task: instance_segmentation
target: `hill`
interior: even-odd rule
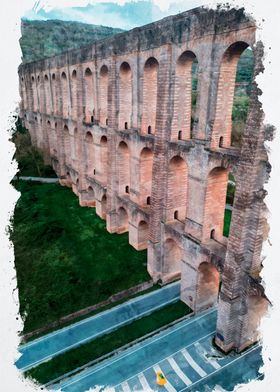
[[[78,22],[55,20],[42,21],[34,20],[22,20],[21,27],[22,36],[20,39],[20,44],[22,52],[22,62],[25,63],[56,55],[67,50],[77,48],[88,45],[97,40],[109,37],[123,31],[122,29],[103,26],[92,25]]]

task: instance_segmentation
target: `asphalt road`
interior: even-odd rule
[[[176,282],[149,293],[142,295],[102,312],[54,332],[32,341],[19,347],[19,351],[22,355],[16,362],[17,369],[24,371],[36,366],[41,363],[82,344],[90,341],[105,334],[113,331],[120,327],[130,323],[137,319],[149,314],[154,311],[179,300],[180,294],[180,282]]]
[[[262,364],[260,352],[261,348],[257,345],[246,351],[242,355],[232,354],[226,356],[217,351],[212,345],[212,341],[215,331],[217,313],[214,308],[202,314],[191,317],[144,341],[112,357],[69,378],[59,384],[50,386],[49,388],[69,392],[82,392],[90,389],[96,391],[126,392],[135,391],[166,391],[170,392],[181,391],[197,391],[201,392],[212,391],[217,383],[230,391],[238,383],[243,383],[261,376],[257,371]],[[167,384],[163,387],[159,387],[156,383],[156,373],[159,369],[163,372],[167,380]]]

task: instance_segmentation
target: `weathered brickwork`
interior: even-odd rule
[[[20,66],[21,115],[35,145],[43,151],[45,160],[51,162],[59,177],[62,185],[72,187],[82,206],[95,207],[98,215],[107,222],[107,230],[112,233],[129,232],[129,243],[138,250],[148,248],[148,271],[155,281],[168,282],[181,276],[181,299],[197,312],[218,302],[218,317],[216,343],[224,350],[241,350],[257,339],[256,327],[268,304],[260,284],[261,256],[264,228],[266,223],[263,185],[267,177],[267,158],[264,146],[263,114],[258,99],[259,90],[253,81],[247,122],[240,149],[231,146],[232,110],[237,64],[241,54],[248,47],[252,48],[255,59],[255,75],[262,71],[262,45],[255,42],[256,24],[240,10],[209,10],[198,8],[131,31],[58,56]],[[235,176],[236,186],[229,239],[223,237],[223,225],[228,177],[230,172]],[[192,65],[197,62],[197,93],[196,106],[192,105]]]

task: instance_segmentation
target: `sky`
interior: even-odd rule
[[[34,20],[44,20],[55,19],[76,21],[90,24],[117,27],[127,30],[162,19],[163,17],[181,12],[198,6],[205,2],[201,0],[179,0],[174,2],[167,0],[164,2],[156,0],[142,0],[138,1],[128,0],[121,0],[117,2],[111,0],[77,1],[65,0],[59,1],[59,7],[57,6],[58,2],[50,0],[45,2],[40,0],[35,2],[32,8],[25,12],[24,18]]]

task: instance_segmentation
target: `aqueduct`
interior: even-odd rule
[[[218,317],[215,341],[225,352],[234,349],[241,351],[257,339],[256,327],[268,303],[259,276],[262,266],[261,250],[266,225],[263,183],[268,179],[267,153],[264,147],[265,133],[261,106],[258,100],[259,90],[253,80],[247,121],[240,148],[231,145],[232,111],[237,64],[242,52],[249,46],[254,54],[254,78],[262,69],[262,45],[256,41],[256,23],[240,9],[211,9],[197,8],[130,31],[54,57],[19,66],[21,102],[21,116],[30,132],[33,144],[42,150],[46,161],[51,162],[62,184],[71,187],[78,197],[81,205],[95,207],[97,215],[106,220],[108,231],[112,233],[129,232],[129,243],[138,250],[148,248],[148,270],[154,281],[168,282],[181,276],[181,299],[193,309],[199,311],[218,303]],[[229,171],[235,176],[236,186],[229,238],[222,236]],[[196,65],[196,105],[193,104],[193,66]]]

